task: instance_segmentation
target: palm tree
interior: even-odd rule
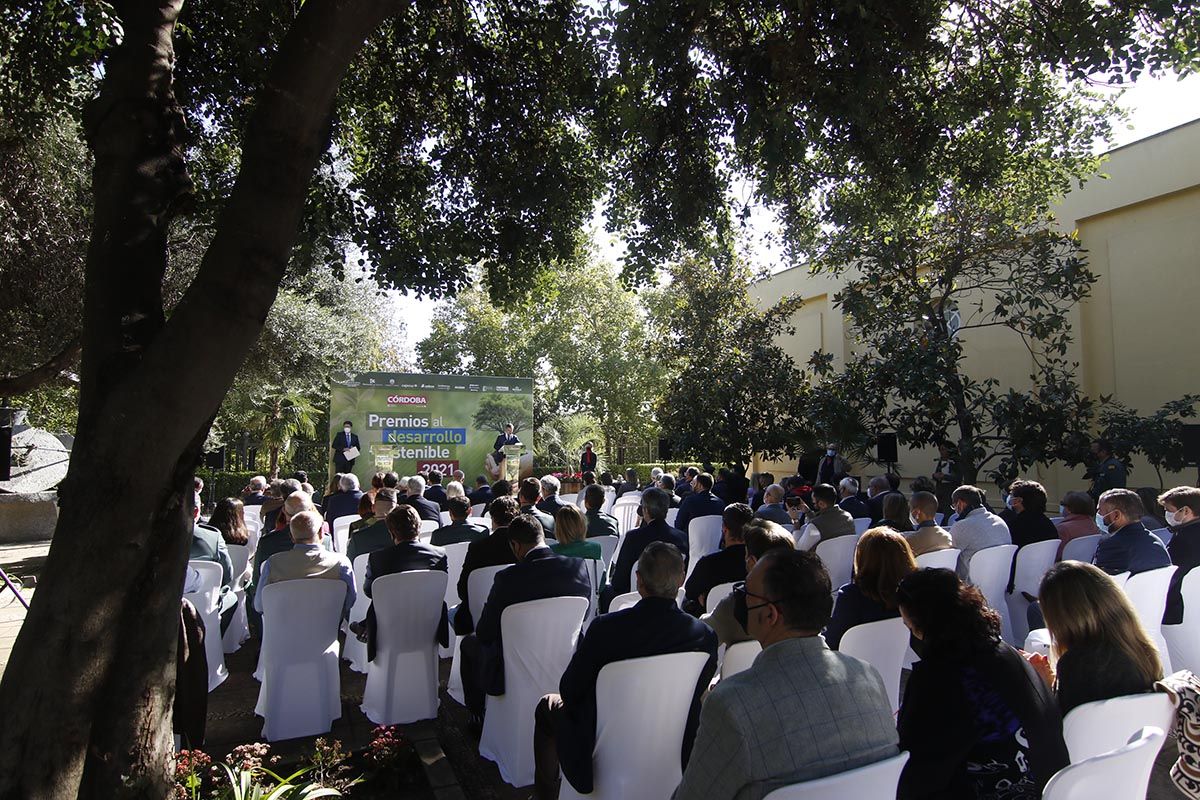
[[[249,419],[249,426],[269,452],[269,475],[272,480],[278,477],[280,458],[289,452],[294,438],[315,436],[318,411],[314,403],[305,395],[297,391],[280,387],[273,387],[257,402],[255,414]]]

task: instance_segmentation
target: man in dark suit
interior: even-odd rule
[[[325,497],[323,504],[325,521],[329,524],[331,529],[338,518],[345,516],[357,517],[359,503],[363,495],[356,475],[352,473],[344,473],[338,477],[338,491]]]
[[[428,500],[434,503],[439,507],[439,511],[444,511],[448,510],[447,503],[447,495],[442,485],[442,474],[436,471],[431,471],[429,477],[430,485],[424,491],[423,496]]]
[[[727,504],[711,492],[714,482],[712,475],[708,473],[699,473],[693,481],[693,493],[682,499],[675,525],[677,529],[684,532],[686,542],[686,535],[691,520],[697,517],[722,514]]]
[[[476,479],[476,488],[468,496],[471,505],[483,504],[488,505],[494,498],[491,486],[489,485],[485,476],[479,475]]]
[[[372,585],[375,580],[385,575],[416,570],[434,570],[446,572],[448,568],[445,550],[419,541],[420,520],[412,506],[401,505],[394,508],[387,514],[385,522],[393,541],[393,545],[371,552],[368,558],[363,587],[366,597],[372,597]],[[374,659],[377,642],[377,624],[373,603],[368,609],[362,629],[366,636],[369,661]],[[436,634],[439,642],[446,647],[449,643],[447,615],[444,603]],[[354,624],[354,634],[360,633],[358,626]]]
[[[866,503],[870,511],[870,516],[873,525],[877,523],[884,518],[882,507],[885,496],[895,492],[887,476],[880,475],[872,478],[868,485],[868,498]]]
[[[470,501],[464,497],[456,497],[448,499],[448,512],[451,518],[451,523],[440,528],[433,532],[429,543],[440,548],[452,544],[477,541],[486,537],[489,532],[484,528],[467,521],[470,509]]]
[[[675,478],[669,474],[663,474],[658,481],[658,487],[669,495],[671,508],[676,508],[680,506],[681,500],[679,496],[675,493],[676,483]]]
[[[857,480],[851,477],[845,477],[838,484],[840,497],[838,505],[855,519],[865,518],[870,520],[871,510],[865,501],[858,496],[859,484]]]
[[[591,442],[587,442],[584,447],[584,451],[581,455],[580,462],[580,473],[591,472],[595,472],[598,464],[598,460],[597,456],[593,451],[593,446]]]
[[[792,524],[792,520],[789,515],[785,503],[786,491],[781,484],[772,484],[765,490],[763,498],[764,502],[755,513],[758,518],[765,519],[780,525]]]
[[[606,611],[613,597],[630,591],[630,575],[634,565],[647,545],[655,541],[663,541],[674,545],[686,556],[688,549],[688,538],[684,533],[667,525],[665,518],[670,503],[666,493],[659,489],[650,489],[642,495],[643,517],[648,521],[643,526],[629,531],[620,547],[616,563],[610,572],[608,585],[601,596],[600,605],[602,611]]]
[[[541,525],[545,534],[553,539],[555,524],[554,517],[537,507],[541,494],[541,483],[536,479],[531,477],[521,480],[518,496],[520,504],[520,513],[530,515],[536,518]]]
[[[421,519],[441,523],[440,509],[438,505],[424,497],[425,487],[425,480],[419,476],[414,476],[408,479],[408,495],[399,502],[414,507]]]
[[[590,599],[592,590],[589,568],[583,559],[556,555],[547,545],[539,522],[531,515],[521,514],[508,525],[508,540],[517,564],[497,574],[473,635],[465,637],[461,645],[463,690],[467,708],[478,718],[482,718],[485,708],[485,692],[494,696],[503,695],[505,691],[501,618],[505,609],[524,602],[553,597],[580,597]]]
[[[535,798],[557,797],[560,764],[562,772],[577,791],[586,794],[593,792],[593,758],[596,724],[596,684],[601,669],[612,662],[675,653],[704,652],[709,658],[697,682],[684,735],[681,761],[686,765],[698,723],[701,693],[706,689],[716,669],[717,638],[711,629],[681,612],[674,601],[685,571],[685,559],[673,545],[655,542],[642,551],[638,564],[638,591],[642,599],[634,606],[593,620],[560,680],[560,693],[544,696],[535,710],[534,748],[536,769]]]
[[[250,480],[241,497],[244,506],[261,506],[267,499],[265,492],[267,488],[267,482],[264,476],[254,476]]]
[[[562,500],[559,494],[561,484],[557,477],[546,475],[540,481],[540,494],[542,498],[536,505],[537,509],[553,518],[561,507],[572,505]]]
[[[593,484],[585,489],[585,515],[587,522],[587,537],[606,536],[619,536],[619,526],[616,517],[601,512],[605,499],[605,492],[599,484]]]
[[[498,435],[494,442],[493,451],[500,451],[503,446],[519,445],[523,443],[520,440],[514,433],[514,426],[510,423],[504,426],[504,432]]]
[[[727,505],[722,515],[722,534],[723,548],[700,559],[686,582],[683,609],[696,617],[705,612],[707,595],[715,586],[744,580],[746,575],[745,548],[743,529],[756,515],[745,502]]]
[[[468,593],[468,580],[471,572],[481,567],[515,564],[516,559],[508,543],[507,527],[520,513],[516,499],[507,496],[495,498],[489,507],[492,530],[491,534],[469,545],[457,585],[459,597],[461,601],[454,614],[453,623],[456,634],[462,636],[469,634],[474,630],[474,622],[471,617]]]
[[[625,471],[625,481],[617,487],[616,494],[618,498],[628,492],[639,490],[639,479],[636,469],[630,468]]]
[[[346,458],[344,451],[352,448],[360,449],[359,437],[353,433],[352,422],[347,419],[343,424],[343,430],[333,438],[332,447],[334,457],[335,471],[343,473],[352,472],[356,458]]]

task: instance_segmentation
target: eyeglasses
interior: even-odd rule
[[[746,604],[746,610],[748,611],[772,605],[779,601],[768,599],[770,598],[752,593],[747,590],[745,582],[736,582],[732,589],[733,595],[742,597],[742,602],[745,603],[746,599],[752,597],[764,600],[767,602],[755,605]]]

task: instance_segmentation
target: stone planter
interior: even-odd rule
[[[55,492],[42,492],[25,494],[0,494],[0,543],[13,543],[51,540],[57,520],[57,496]]]

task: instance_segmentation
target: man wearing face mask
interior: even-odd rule
[[[833,443],[829,443],[824,455],[819,463],[817,473],[817,483],[835,485],[850,473],[851,467],[849,463],[839,455]]]
[[[762,519],[753,519],[744,525],[742,531],[745,547],[744,551],[745,569],[748,574],[765,554],[774,550],[795,551],[795,541],[792,535],[779,525]],[[743,625],[738,620],[735,610],[735,599],[733,595],[729,595],[708,612],[700,617],[701,621],[711,627],[717,635],[719,643],[727,646],[738,642],[749,641],[750,637]]]
[[[1163,619],[1163,624],[1179,624],[1183,622],[1184,606],[1181,588],[1185,576],[1200,563],[1200,489],[1189,487],[1176,487],[1158,496],[1158,503],[1164,507],[1167,523],[1174,533],[1167,547],[1172,563],[1178,567],[1169,586],[1165,613]]]
[[[724,800],[739,797],[761,797],[778,786],[807,781],[875,763],[896,755],[898,738],[885,686],[876,670],[864,662],[829,649],[819,633],[830,619],[832,604],[830,578],[820,560],[813,552],[776,550],[762,556],[735,595],[745,627],[764,649],[748,670],[722,680],[703,703],[694,749],[673,800]]]
[[[939,500],[935,494],[928,492],[914,492],[910,502],[911,510],[909,519],[915,530],[904,534],[915,557],[927,553],[953,548],[952,536],[935,521],[939,506]]]
[[[1112,534],[1100,542],[1093,558],[1093,564],[1111,575],[1127,572],[1134,574],[1171,565],[1171,559],[1161,541],[1147,530],[1140,520],[1145,513],[1143,504],[1137,493],[1127,489],[1111,489],[1100,495],[1096,521],[1102,532],[1106,531]]]
[[[353,468],[360,445],[359,438],[353,432],[352,421],[346,420],[343,424],[343,430],[333,438],[332,449],[334,454],[335,472],[342,473],[348,473],[353,472]],[[348,457],[348,451],[353,453],[353,457]]]
[[[965,485],[957,488],[951,495],[952,506],[958,516],[957,520],[949,530],[955,547],[961,551],[957,566],[957,572],[961,580],[969,580],[969,565],[975,553],[988,547],[1010,544],[1011,538],[1008,527],[1003,520],[983,507],[985,495],[982,490],[975,486]]]

